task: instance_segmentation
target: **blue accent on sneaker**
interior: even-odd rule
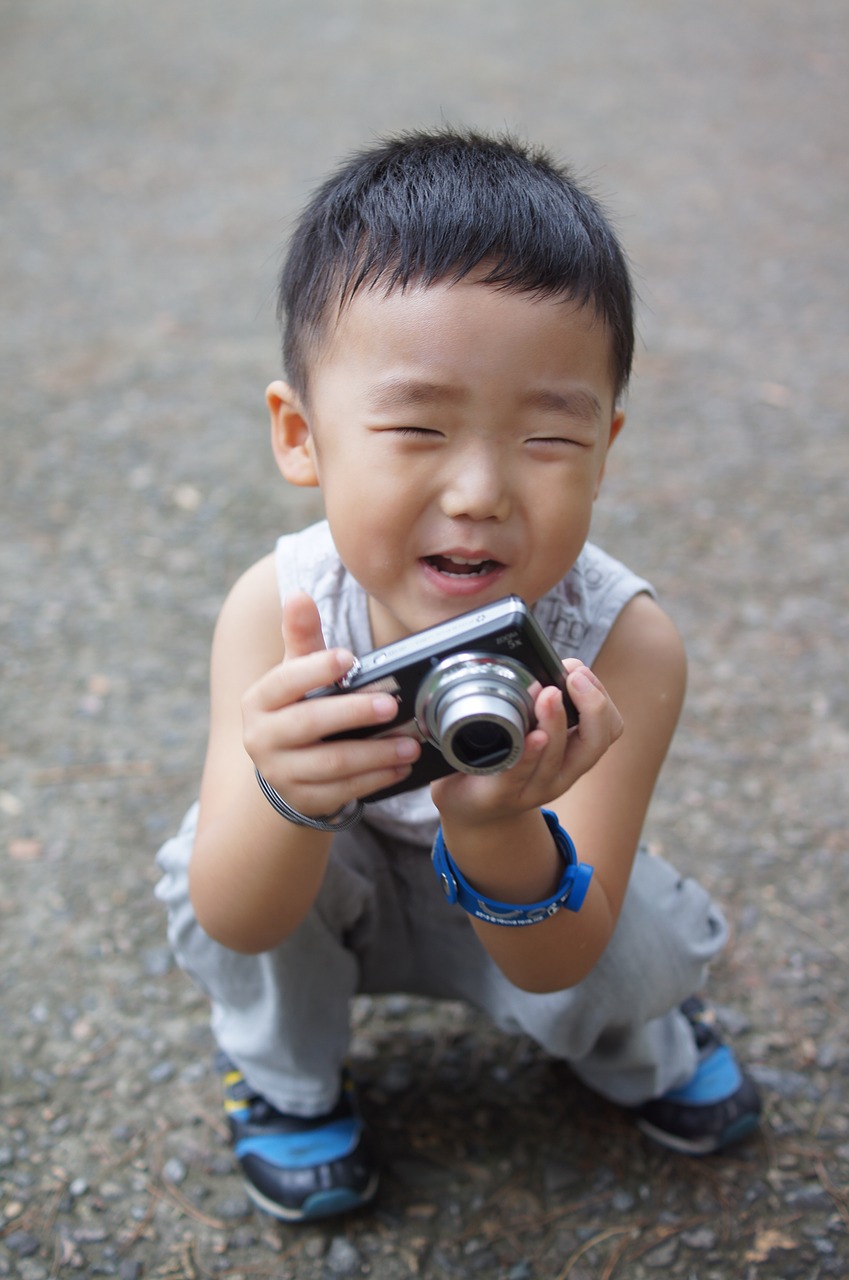
[[[339,1188],[315,1193],[309,1197],[302,1207],[302,1215],[304,1220],[310,1221],[335,1216],[362,1208],[364,1203],[362,1197],[352,1190],[343,1188]]]
[[[354,1087],[347,1073],[343,1073],[341,1093],[335,1108],[325,1114],[305,1118],[281,1112],[260,1095],[255,1093],[239,1069],[221,1052],[215,1062],[224,1079],[225,1108],[247,1192],[259,1208],[281,1220],[294,1223],[324,1218],[362,1208],[374,1198],[379,1180],[365,1128],[357,1108]]]
[[[235,1153],[239,1160],[251,1155],[282,1169],[304,1169],[345,1158],[355,1149],[362,1135],[362,1123],[354,1116],[325,1123],[319,1128],[298,1132],[257,1134],[244,1137],[236,1142]]]
[[[730,1098],[741,1087],[743,1076],[732,1052],[725,1044],[718,1044],[708,1055],[701,1060],[694,1074],[682,1087],[668,1091],[664,1096],[666,1101],[684,1103],[695,1106],[707,1106]]]

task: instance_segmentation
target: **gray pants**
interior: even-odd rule
[[[667,862],[643,852],[638,854],[620,919],[611,941],[594,971],[576,987],[548,994],[530,994],[510,984],[484,951],[462,909],[445,903],[425,847],[391,841],[365,824],[335,837],[325,880],[314,907],[297,931],[273,950],[254,956],[239,955],[210,939],[197,924],[188,895],[188,871],[196,814],[191,809],[179,834],[163,846],[157,858],[164,875],[155,892],[169,910],[169,937],[179,962],[211,997],[214,1036],[253,1087],[280,1109],[308,1117],[331,1108],[338,1095],[340,1069],[349,1047],[349,1002],[355,994],[397,992],[470,1002],[507,1032],[528,1034],[554,1057],[567,1060],[577,1076],[598,1093],[623,1105],[636,1105],[686,1081],[697,1065],[692,1030],[676,1007],[703,984],[706,966],[727,941],[727,926],[719,908],[695,881],[682,879]]]

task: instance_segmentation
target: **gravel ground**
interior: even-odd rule
[[[427,0],[184,2],[118,6],[105,0],[10,0],[0,8],[0,94],[4,125],[2,534],[0,788],[1,1275],[36,1280],[69,1275],[173,1278],[488,1277],[497,1280],[818,1279],[849,1269],[849,948],[847,495],[847,23],[841,0],[718,0],[713,5]],[[640,283],[642,339],[627,431],[616,446],[595,536],[656,582],[687,639],[693,669],[688,707],[649,822],[649,840],[716,891],[733,920],[733,942],[711,981],[720,1019],[765,1089],[763,1132],[729,1156],[694,1163],[661,1153],[529,1043],[501,1037],[463,1008],[397,998],[356,1003],[353,1066],[387,1171],[373,1212],[331,1225],[285,1231],[250,1210],[227,1149],[203,1001],[169,961],[152,855],[194,795],[204,743],[206,666],[211,625],[228,583],[280,533],[317,515],[313,497],[287,492],[271,473],[262,392],[278,368],[271,293],[281,243],[308,190],[338,156],[379,132],[442,120],[517,130],[570,158],[614,209]]]

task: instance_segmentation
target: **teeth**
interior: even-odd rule
[[[494,563],[490,558],[483,557],[471,558],[453,554],[445,554],[432,557],[433,563],[438,566],[443,573],[449,576],[480,576],[486,573]]]

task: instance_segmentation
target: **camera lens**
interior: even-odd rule
[[[462,653],[447,657],[431,671],[419,688],[416,706],[416,720],[424,738],[434,744],[453,768],[465,773],[490,774],[509,768],[521,758],[525,736],[533,724],[533,699],[530,692],[534,680],[525,668],[513,660],[479,653]]]
[[[478,720],[461,727],[454,733],[450,744],[454,755],[463,765],[478,768],[496,768],[509,756],[513,748],[513,739],[503,726],[486,720]]]

